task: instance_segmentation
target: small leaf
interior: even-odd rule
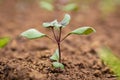
[[[61,25],[57,22],[59,21],[55,20],[51,22],[51,25],[55,27],[60,27]]]
[[[55,60],[58,61],[59,59],[59,52],[57,48],[56,50],[52,56],[50,58],[51,60]]]
[[[59,23],[64,27],[69,24],[71,18],[69,14],[65,14],[64,19]]]
[[[77,11],[78,9],[78,7],[76,3],[72,3],[68,4],[62,8],[64,11]]]
[[[4,38],[0,38],[0,48],[3,48],[4,47],[9,43],[10,39],[11,38],[5,37]]]
[[[90,27],[81,27],[83,28],[79,28],[69,33],[72,34],[83,35],[87,35],[92,33],[95,32],[96,32],[94,28]]]
[[[45,23],[43,23],[43,27],[47,28],[51,26],[51,23],[47,22]]]
[[[69,14],[65,14],[64,18],[60,23],[56,20],[55,20],[51,22],[49,22],[43,23],[43,27],[49,28],[50,27],[55,27],[57,29],[61,27],[64,27],[69,24],[71,18]]]
[[[57,62],[53,62],[53,66],[56,68],[59,68],[64,69],[64,65],[61,63]]]
[[[116,2],[114,2],[110,0],[104,0],[99,3],[99,7],[102,13],[102,15],[108,16],[106,15],[108,15],[116,10]],[[115,1],[116,1],[117,0],[115,0]],[[106,6],[106,4],[107,4],[107,5]]]
[[[52,4],[48,2],[44,1],[41,1],[40,4],[41,7],[49,11],[53,11],[54,8]]]
[[[57,28],[61,26],[58,22],[57,20],[53,20],[55,21],[43,23],[43,27],[49,28],[50,27],[57,27]]]
[[[55,23],[54,26],[54,27],[58,29],[59,28],[63,26],[59,23]]]
[[[49,23],[53,26],[55,25],[53,24],[59,23],[57,22],[59,21],[55,20]]]
[[[45,37],[46,35],[42,33],[35,29],[30,29],[26,31],[22,33],[21,32],[21,36],[25,37],[29,39],[33,39],[38,38]]]

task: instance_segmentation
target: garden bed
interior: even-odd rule
[[[82,36],[80,37],[72,35],[72,36],[67,38],[62,44],[62,62],[65,66],[65,70],[60,70],[54,69],[49,58],[53,53],[56,48],[56,46],[53,42],[46,38],[40,39],[41,40],[38,39],[34,41],[25,39],[19,36],[21,32],[22,32],[32,27],[33,29],[33,27],[45,33],[50,35],[51,34],[49,30],[47,29],[42,28],[42,23],[45,21],[50,21],[56,19],[54,18],[59,18],[59,20],[63,17],[64,13],[55,11],[53,12],[46,11],[41,9],[34,3],[27,4],[27,6],[23,6],[26,8],[18,11],[14,8],[14,0],[12,4],[8,1],[6,4],[2,4],[0,8],[0,36],[8,36],[12,37],[11,41],[4,49],[0,49],[0,80],[116,80],[116,77],[110,69],[102,62],[97,54],[96,50],[102,45],[106,45],[110,46],[113,50],[114,52],[119,53],[119,44],[118,46],[119,40],[118,34],[120,27],[119,28],[120,23],[119,22],[120,16],[116,17],[114,12],[112,16],[108,16],[105,20],[101,20],[99,14],[96,10],[92,10],[88,12],[84,13],[85,12],[70,13],[72,16],[73,20],[72,20],[70,25],[63,30],[62,34],[64,35],[68,32],[74,29],[78,26],[90,25],[96,29],[97,33],[93,34],[89,36]],[[54,16],[58,14],[62,16]]]

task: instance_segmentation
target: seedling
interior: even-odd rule
[[[50,58],[52,60],[56,62],[53,62],[53,66],[56,68],[59,68],[64,69],[64,66],[61,62],[61,42],[66,39],[69,35],[73,34],[80,35],[87,35],[92,33],[95,32],[95,28],[94,30],[93,28],[88,26],[80,28],[77,29],[70,32],[65,36],[62,38],[61,33],[62,33],[62,29],[68,25],[70,21],[71,18],[69,14],[65,14],[65,15],[62,21],[60,22],[59,22],[56,20],[55,20],[51,22],[49,22],[43,23],[43,27],[50,29],[51,29],[52,32],[54,36],[54,39],[50,37],[45,34],[42,33],[35,29],[30,29],[22,33],[21,32],[21,36],[25,37],[29,39],[34,39],[39,38],[46,37],[56,42],[56,43],[58,47],[55,52]],[[55,33],[55,31],[58,31],[58,33]]]

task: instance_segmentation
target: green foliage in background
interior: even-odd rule
[[[80,8],[79,7],[76,3],[70,3],[62,7],[62,10],[67,11],[76,11]]]
[[[107,15],[115,11],[118,4],[119,5],[120,4],[120,0],[101,0],[99,4],[99,7],[103,14],[103,15]]]
[[[120,5],[120,0],[99,0],[98,4],[96,1],[97,0],[70,0],[64,5],[62,5],[58,3],[56,4],[59,4],[58,9],[60,9],[60,10],[68,12],[82,10],[80,11],[84,11],[84,12],[89,10],[91,5],[91,4],[96,3],[99,5],[97,6],[96,7],[102,12],[101,16],[103,16],[103,18],[108,15],[114,12],[115,11],[116,11],[117,6]],[[53,11],[55,7],[54,5],[55,3],[56,5],[55,0],[39,0],[40,2],[39,3],[41,4],[39,4],[41,8],[42,8],[49,11]]]
[[[9,43],[10,39],[11,38],[5,37],[1,38],[0,39],[0,48],[3,48]]]
[[[40,1],[39,3],[40,7],[44,9],[49,11],[53,11],[54,9],[54,5],[53,7],[52,3],[45,1]]]
[[[118,80],[120,80],[120,59],[113,54],[111,50],[107,47],[102,47],[99,51],[98,49],[98,53],[100,57],[106,65],[108,65],[113,72],[118,76]]]
[[[1,3],[5,0],[0,0],[0,4],[3,4]]]
[[[40,7],[44,9],[49,11],[53,11],[55,8],[54,4],[52,4],[56,1],[52,0],[39,0],[39,3]],[[79,7],[78,6],[76,3],[69,3],[65,5],[59,5],[59,9],[63,10],[64,11],[77,11]]]

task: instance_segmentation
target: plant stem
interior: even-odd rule
[[[59,61],[57,62],[61,63],[61,48],[60,43],[56,44],[58,45],[59,57]]]
[[[62,27],[60,27],[59,35],[59,39],[57,43],[59,52],[59,61],[57,61],[61,63],[61,41],[60,43],[61,39],[61,35]]]
[[[61,41],[61,37],[62,27],[60,27],[59,38],[59,43]]]
[[[57,43],[59,54],[59,58],[58,62],[61,63],[61,37],[62,27],[58,28],[60,29],[59,32],[58,38],[56,35],[54,31],[54,29],[55,28],[51,27],[54,37]]]

